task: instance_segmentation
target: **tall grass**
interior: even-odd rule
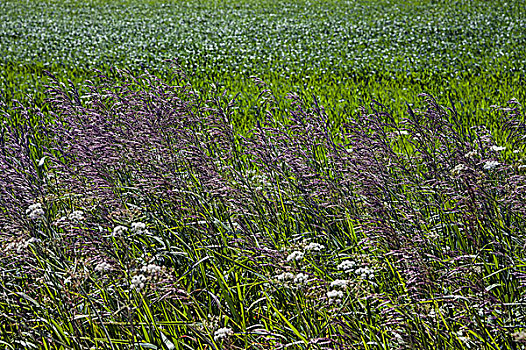
[[[109,78],[100,73],[81,90],[57,82],[48,90],[50,119],[34,107],[10,106],[0,133],[1,282],[1,343],[6,348],[82,349],[86,348],[249,349],[479,349],[523,348],[526,337],[524,299],[525,274],[524,117],[520,103],[514,100],[504,108],[494,108],[492,118],[499,126],[468,125],[460,119],[454,107],[439,106],[431,96],[423,95],[419,109],[408,108],[404,119],[394,118],[385,106],[375,102],[352,115],[340,126],[331,124],[323,107],[316,100],[306,101],[291,93],[288,118],[278,109],[274,94],[259,79],[261,110],[267,115],[249,134],[238,135],[232,124],[238,102],[217,91],[204,100],[177,70],[168,82],[146,73],[140,76],[117,70]]]

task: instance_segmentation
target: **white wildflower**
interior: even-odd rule
[[[400,136],[408,135],[409,134],[408,131],[404,130],[399,130],[401,131],[396,131],[395,134],[398,134]]]
[[[518,331],[514,333],[513,332],[512,336],[516,342],[522,342],[526,341],[526,331]]]
[[[294,260],[299,261],[303,259],[304,255],[304,253],[300,251],[294,251],[288,256],[286,260],[289,262]]]
[[[337,289],[341,288],[345,288],[347,286],[348,282],[348,280],[344,280],[338,279],[332,282],[331,281],[330,287],[333,288]]]
[[[141,270],[142,271],[148,273],[153,274],[157,272],[161,271],[161,267],[157,265],[153,264],[149,264],[147,265],[142,267]]]
[[[513,150],[513,153],[516,154],[520,153],[522,151],[520,150]]]
[[[146,278],[144,275],[140,274],[140,275],[133,276],[131,282],[131,287],[134,289],[138,290],[138,291],[144,288],[145,284]]]
[[[27,210],[26,209],[26,213],[31,220],[35,220],[43,218],[45,214],[44,209],[43,211],[41,203],[36,203],[34,204],[29,206]]]
[[[298,284],[302,284],[306,282],[308,278],[308,275],[301,273],[300,273],[296,275],[294,279],[294,283]]]
[[[113,230],[113,236],[120,236],[124,234],[124,233],[128,231],[128,228],[124,226],[120,225],[117,225]]]
[[[395,339],[397,343],[401,345],[404,344],[405,344],[405,342],[403,338],[399,333],[393,332],[394,339]]]
[[[295,276],[291,273],[290,272],[286,272],[276,276],[274,277],[279,281],[293,280]]]
[[[94,270],[99,272],[103,272],[108,271],[112,269],[112,266],[108,263],[104,262],[100,262],[102,263],[98,263],[95,267]]]
[[[332,290],[328,292],[327,293],[327,297],[328,297],[330,302],[334,302],[343,299],[344,295],[345,294],[341,291],[336,290]]]
[[[84,212],[79,210],[76,210],[69,214],[68,219],[71,220],[75,220],[80,221],[84,220]]]
[[[364,268],[359,268],[355,270],[355,274],[360,276],[361,278],[366,279],[373,279],[374,277],[374,270],[371,269],[367,267],[362,267]]]
[[[312,242],[305,247],[305,250],[310,251],[320,251],[324,249],[324,246],[318,243]]]
[[[491,150],[496,152],[505,150],[507,148],[504,146],[497,146],[495,145],[490,147]]]
[[[231,337],[234,333],[231,328],[225,327],[224,328],[220,328],[215,331],[214,334],[214,341],[219,341],[229,337],[230,335]]]
[[[145,232],[146,230],[146,224],[141,222],[136,222],[131,224],[131,230],[133,233],[140,234]]]
[[[458,340],[465,344],[467,344],[469,341],[470,340],[469,337],[463,335],[465,334],[462,332],[464,331],[460,330],[457,332],[457,336]]]
[[[479,155],[478,151],[477,150],[473,150],[465,154],[465,157],[468,158],[473,158]]]
[[[346,260],[345,260],[336,267],[340,270],[343,270],[344,272],[348,272],[353,270],[355,266],[356,265],[354,261]]]
[[[461,173],[463,171],[467,170],[467,167],[463,164],[458,164],[456,167],[451,170],[451,172],[453,175],[457,175]]]
[[[488,161],[484,164],[483,168],[486,170],[490,170],[496,167],[501,164],[497,161]]]

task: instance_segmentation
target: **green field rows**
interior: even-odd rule
[[[376,98],[395,110],[404,110],[404,104],[423,92],[431,93],[445,103],[452,99],[463,110],[483,119],[490,104],[501,104],[513,97],[520,100],[525,96],[526,46],[526,8],[522,1],[358,1],[148,1],[85,1],[3,1],[0,5],[0,27],[1,87],[4,100],[23,99],[28,94],[41,100],[44,83],[43,70],[48,70],[62,78],[78,82],[85,80],[93,68],[103,69],[112,66],[140,69],[146,67],[161,74],[167,67],[163,60],[177,58],[197,88],[207,87],[212,82],[233,94],[241,92],[239,124],[250,125],[257,114],[255,100],[256,90],[248,77],[257,76],[269,84],[279,97],[290,91],[317,97],[337,119],[339,115],[352,113],[356,107]]]

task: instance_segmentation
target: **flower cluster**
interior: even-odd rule
[[[113,230],[112,236],[122,236],[124,233],[128,231],[128,228],[124,226],[120,225],[117,225]]]
[[[98,272],[102,272],[109,271],[113,268],[112,267],[109,263],[104,262],[100,262],[102,263],[98,263],[95,267],[94,270]]]
[[[314,251],[318,252],[324,249],[324,246],[318,243],[312,242],[305,246],[305,250],[308,251]]]
[[[131,232],[136,234],[140,234],[147,233],[146,224],[141,222],[135,222],[131,224]]]
[[[30,244],[39,242],[40,240],[36,238],[33,237],[29,238],[29,239],[10,243],[6,246],[5,250],[9,251],[12,250],[16,250],[17,253],[21,253],[24,249],[27,249]]]
[[[131,282],[131,287],[136,290],[139,291],[145,287],[145,283],[147,278],[144,275],[140,274],[139,275],[133,276]]]
[[[327,296],[329,299],[329,303],[340,303],[344,296],[344,293],[341,291],[337,290],[332,290],[327,292]]]
[[[337,269],[346,272],[352,271],[356,265],[356,264],[354,261],[346,260],[342,262],[337,266]]]
[[[483,167],[486,170],[490,170],[500,165],[500,162],[496,161],[486,161]]]
[[[293,252],[287,256],[287,262],[294,261],[294,260],[299,261],[300,261],[303,259],[304,255],[304,253],[300,251],[295,251]]]
[[[214,341],[220,341],[229,337],[233,335],[234,333],[231,328],[225,327],[224,328],[220,328],[215,331],[214,334]]]
[[[146,273],[153,274],[158,272],[161,271],[161,267],[157,265],[153,264],[149,264],[147,265],[142,267],[141,270],[142,271]]]
[[[42,207],[41,203],[37,203],[30,205],[26,211],[26,213],[31,220],[36,220],[44,218],[45,213]]]
[[[74,221],[81,221],[85,219],[84,216],[84,212],[80,210],[75,210],[77,211],[74,211],[68,215],[68,219]]]

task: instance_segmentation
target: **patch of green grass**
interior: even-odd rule
[[[178,58],[183,69],[193,76],[193,85],[204,90],[213,82],[233,94],[242,93],[241,114],[237,123],[247,130],[259,115],[253,96],[257,93],[248,82],[250,76],[258,76],[280,93],[293,92],[316,95],[338,122],[340,112],[352,110],[374,98],[388,103],[396,110],[403,110],[403,103],[423,92],[431,93],[445,103],[452,98],[462,111],[483,119],[487,116],[488,100],[492,103],[502,103],[513,97],[521,99],[525,96],[526,38],[526,11],[519,1],[466,2],[460,1],[410,1],[402,2],[357,0],[353,1],[225,1],[150,1],[70,2],[5,1],[0,6],[0,44],[2,79],[0,86],[4,100],[25,99],[27,93],[41,102],[43,86],[42,70],[48,70],[65,80],[69,79],[77,83],[85,80],[93,67],[104,71],[111,66],[141,69],[146,67],[162,75],[167,66],[162,60]]]

